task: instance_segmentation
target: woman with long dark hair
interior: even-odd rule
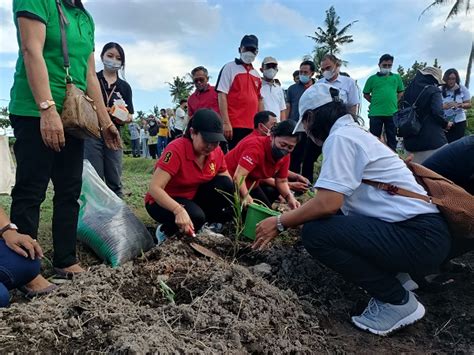
[[[464,136],[466,128],[466,115],[465,110],[471,108],[471,96],[469,90],[460,83],[460,77],[458,71],[452,68],[445,71],[443,78],[444,84],[440,87],[442,92],[444,113],[446,121],[454,123],[446,133],[446,136],[449,143],[461,138]]]
[[[97,72],[97,77],[99,81],[103,100],[111,118],[118,130],[120,131],[122,126],[131,122],[134,111],[132,99],[132,91],[130,86],[124,79],[125,59],[125,53],[122,47],[118,43],[110,42],[103,47],[100,57],[104,66],[103,70]],[[122,171],[122,161],[123,151],[109,149],[104,143],[103,139],[90,138],[85,140],[84,154],[94,167],[98,174],[106,183],[109,188],[119,197],[123,196],[121,179]],[[122,75],[121,79],[119,75],[120,71]]]
[[[316,84],[302,95],[300,102],[300,121],[296,130],[304,129],[308,136],[316,145],[322,145],[323,157],[321,172],[315,186],[318,190],[315,196],[299,208],[276,217],[267,218],[257,225],[254,249],[262,249],[285,228],[303,224],[302,235],[303,244],[309,253],[330,268],[343,275],[345,279],[354,283],[366,290],[372,297],[366,309],[360,316],[352,317],[353,322],[357,327],[383,336],[420,319],[425,315],[425,309],[412,292],[417,285],[406,273],[423,276],[435,272],[450,250],[451,240],[446,223],[435,206],[422,200],[389,194],[365,182],[369,180],[397,186],[426,196],[426,191],[416,181],[412,173],[398,155],[359,125],[357,118],[350,114],[339,96],[339,90],[325,84]],[[399,273],[404,273],[404,279],[395,277]]]

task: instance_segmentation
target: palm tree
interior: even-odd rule
[[[336,13],[334,6],[331,6],[326,12],[326,17],[325,21],[326,29],[320,28],[319,26],[315,32],[315,36],[307,36],[316,42],[316,46],[313,53],[317,54],[319,49],[321,51],[326,50],[330,54],[335,54],[339,52],[342,45],[353,42],[353,36],[347,33],[354,23],[358,22],[358,20],[352,22],[346,25],[340,30],[337,28],[340,24],[340,17]]]
[[[180,77],[177,76],[173,78],[173,83],[167,82],[170,88],[170,93],[173,99],[173,102],[179,104],[180,100],[182,99],[186,99],[189,97],[194,86],[193,82],[189,81],[186,81],[186,76]]]
[[[466,14],[472,9],[470,6],[470,0],[455,0],[445,20],[444,28],[446,28],[448,21],[457,15],[464,9]],[[472,41],[470,54],[469,56],[466,75],[465,85],[468,89],[469,86],[471,73],[472,69],[472,65],[474,58],[474,41]],[[452,2],[452,0],[434,0],[429,6],[424,9],[420,15],[420,17],[426,12],[430,9],[435,6],[442,6]]]

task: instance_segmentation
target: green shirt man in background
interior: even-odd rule
[[[370,132],[376,136],[381,137],[383,127],[385,130],[388,146],[395,151],[397,145],[395,128],[393,120],[393,115],[398,109],[398,102],[404,91],[404,86],[399,74],[391,73],[394,57],[388,54],[383,54],[379,60],[379,72],[369,77],[363,89],[364,98],[370,102],[369,110]]]

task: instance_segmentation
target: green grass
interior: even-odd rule
[[[123,162],[123,174],[122,178],[123,184],[123,190],[125,195],[124,200],[140,220],[146,225],[154,225],[155,223],[147,213],[144,206],[144,196],[147,190],[152,174],[155,161],[142,158],[136,158],[124,157]],[[53,199],[53,187],[51,183],[47,191],[46,198],[41,207],[38,238],[47,257],[52,255],[52,241],[51,224],[53,212],[52,197]],[[11,202],[11,196],[0,196],[0,206],[9,214]],[[78,248],[79,257],[80,261],[85,252],[83,248]],[[42,266],[48,268],[48,264]]]

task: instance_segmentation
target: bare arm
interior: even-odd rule
[[[260,98],[258,102],[258,108],[259,112],[264,110],[264,107],[263,98]]]
[[[280,113],[280,121],[283,121],[287,119],[287,113],[286,108],[284,111],[283,109]]]
[[[300,205],[291,192],[288,184],[288,180],[286,178],[284,179],[280,178],[276,178],[275,180],[275,184],[277,189],[283,197],[288,204],[291,209],[294,209],[299,207]]]
[[[344,201],[344,195],[330,190],[320,189],[314,198],[305,203],[301,207],[283,214],[281,216],[281,223],[286,227],[295,227],[307,222],[331,216],[337,213],[340,209]],[[261,222],[257,225],[256,234],[257,232],[256,240],[252,247],[255,249],[264,249],[278,234],[276,226],[276,217],[270,217]]]
[[[172,177],[169,173],[159,168],[156,168],[149,186],[149,192],[157,204],[171,212],[175,215],[175,222],[181,231],[189,231],[190,228],[194,232],[193,224],[187,212],[184,207],[173,199],[165,190],[166,185],[168,184]]]
[[[43,51],[46,35],[46,27],[42,22],[22,17],[18,17],[18,21],[21,43],[21,50],[23,55],[28,82],[35,100],[36,104],[52,99],[47,68],[43,55]],[[62,122],[55,106],[51,106],[49,109],[40,111],[40,128],[43,141],[48,147],[58,152],[65,146],[65,139]]]
[[[358,104],[354,105],[350,107],[349,108],[349,112],[353,114],[353,115],[357,115],[358,105],[356,105]]]
[[[290,103],[287,103],[286,114],[287,119],[289,116],[290,118],[291,107]]]
[[[369,93],[364,93],[363,95],[365,99],[369,102],[371,102],[371,94]]]
[[[246,179],[249,173],[249,171],[241,166],[242,165],[238,165],[233,177],[234,182],[238,185],[240,184],[239,192],[242,199],[243,201],[244,199],[244,204],[249,204],[253,202],[253,200],[249,193],[249,189],[247,187],[246,183]]]
[[[223,93],[224,92],[219,92],[218,95],[218,101],[221,117],[223,121],[224,136],[229,140],[232,139],[232,128],[228,114],[228,109],[227,94]]]
[[[398,92],[397,95],[397,101],[400,101],[403,96],[404,92],[402,91],[403,92]]]

